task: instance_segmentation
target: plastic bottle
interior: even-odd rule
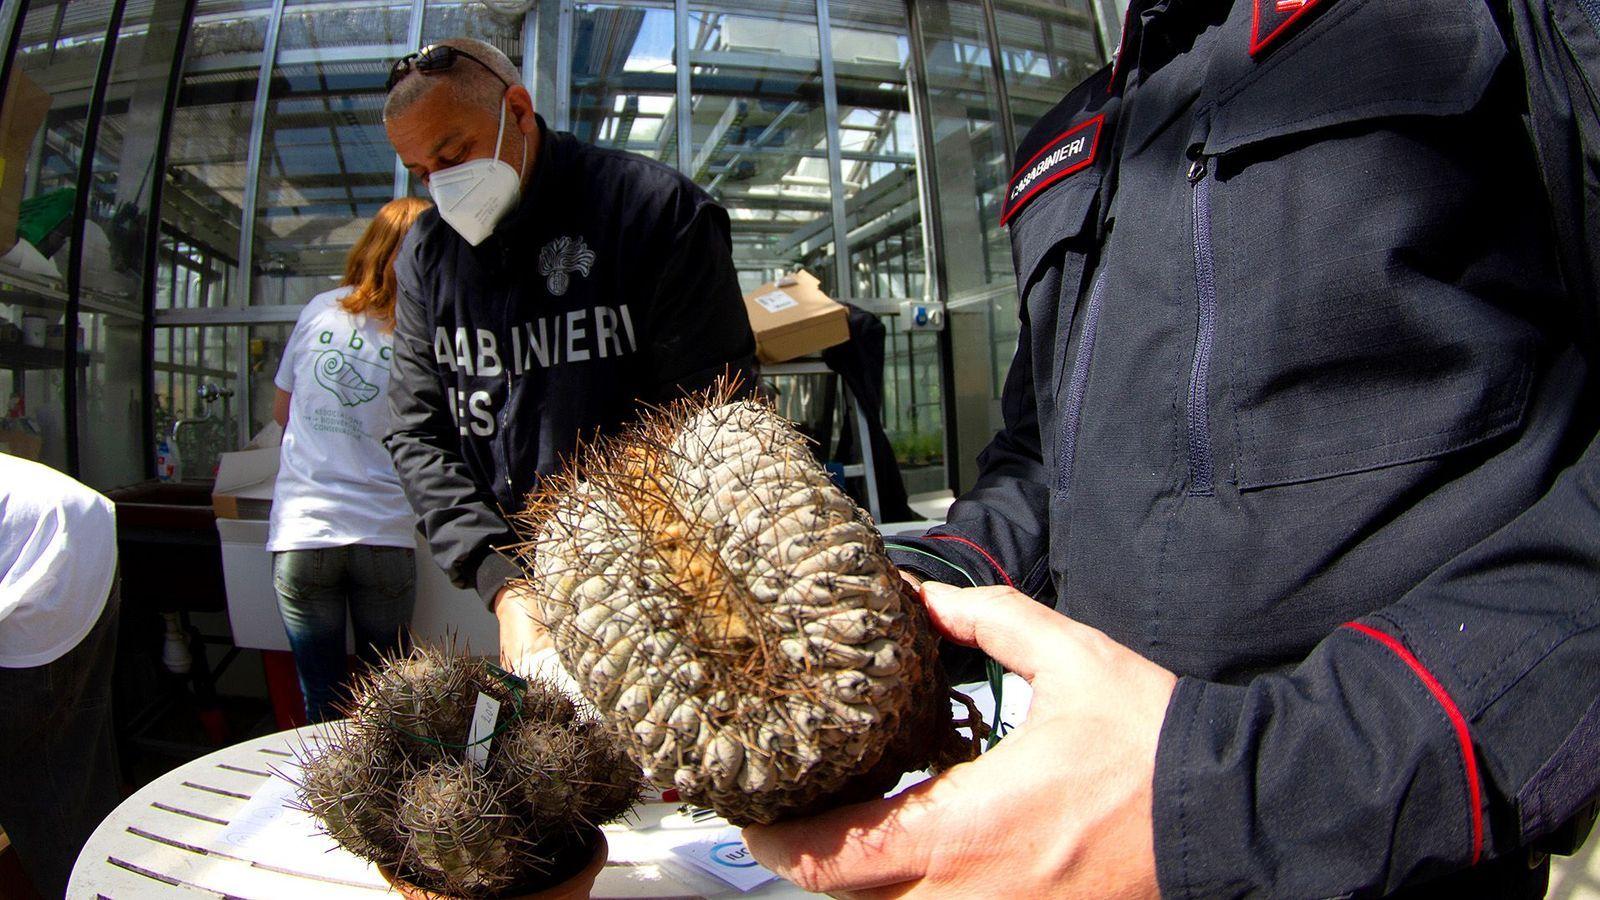
[[[176,481],[179,477],[180,465],[176,444],[167,437],[162,437],[159,441],[156,448],[156,470],[158,480],[164,482]]]

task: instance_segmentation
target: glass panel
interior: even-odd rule
[[[240,417],[253,436],[270,422],[274,392],[273,379],[292,326],[286,323],[255,326],[212,326],[158,327],[155,332],[155,400],[158,434],[173,438],[179,455],[180,473],[183,478],[208,478],[214,476],[218,455],[237,447]],[[247,371],[241,380],[239,369],[241,340],[244,344]],[[249,409],[242,399],[248,393]]]
[[[578,3],[574,7],[571,76],[570,130],[580,139],[597,145],[629,150],[677,167],[675,103],[676,78],[674,24],[672,4],[632,5]]]
[[[284,347],[292,330],[292,323],[250,326],[246,331],[249,389],[248,431],[252,436],[272,422],[273,401],[275,394],[274,380]]]
[[[218,455],[237,446],[237,421],[235,417],[239,393],[237,346],[243,329],[237,326],[202,326],[194,327],[160,327],[155,330],[155,382],[154,397],[157,434],[171,438],[179,457],[179,475],[183,478],[208,478],[214,475]]]
[[[177,242],[185,247],[184,254],[201,254],[208,260],[208,273],[236,267],[252,116],[261,59],[272,5],[270,0],[200,0],[194,20],[170,136],[162,200],[163,248]],[[208,280],[204,303],[173,296],[169,279],[158,279],[156,308],[227,305],[236,279],[214,277]]]
[[[143,302],[146,236],[160,123],[165,113],[165,97],[185,4],[178,0],[162,0],[127,10],[116,42],[97,143],[82,271],[82,311],[76,338],[88,362],[77,403],[81,479],[94,487],[107,488],[140,480],[146,471],[142,380]]]
[[[534,5],[510,0],[495,0],[487,3],[482,0],[426,0],[422,32],[422,45],[453,37],[470,37],[484,41],[500,49],[514,63],[521,67],[523,59],[522,37],[523,15],[521,7]]]
[[[693,0],[689,6],[693,139],[692,174],[731,214],[735,261],[747,291],[787,269],[805,267],[822,279],[824,287],[835,293],[832,256],[831,193],[827,162],[827,141],[814,0],[761,0],[755,3]]]
[[[412,5],[404,0],[359,1],[291,0],[284,12],[265,126],[251,265],[253,305],[298,304],[331,285],[328,279],[342,274],[346,254],[379,207],[393,197],[395,158],[382,128],[383,87],[390,61],[405,52]]]
[[[1018,140],[1073,87],[1104,64],[1106,58],[1100,44],[1097,27],[1088,0],[1064,0],[1048,4],[1023,0],[995,0],[995,14],[1003,65],[1016,135]]]
[[[1008,237],[999,224],[999,203],[1009,175],[998,96],[980,5],[966,0],[929,0],[917,3],[927,67],[927,89],[934,146],[927,148],[936,181],[933,203],[938,206],[948,294],[946,323],[951,332],[956,413],[957,485],[964,489],[976,479],[976,456],[1002,424],[997,397],[1016,342],[1016,303]]]
[[[112,7],[108,0],[85,0],[73,3],[32,2],[27,10],[4,101],[8,132],[0,137],[0,278],[0,389],[7,401],[7,416],[0,423],[0,443],[10,452],[63,468],[67,466],[65,404],[66,272],[73,241],[72,217],[79,190],[77,182],[93,84]],[[99,267],[91,259],[85,268],[105,268],[106,247],[98,247]],[[81,368],[78,374],[81,395],[86,373]]]
[[[838,97],[842,167],[850,241],[853,303],[882,315],[886,329],[883,420],[911,494],[947,488],[943,462],[943,420],[937,334],[901,332],[898,311],[901,300],[924,297],[927,287],[916,163],[917,126],[910,112],[908,90],[909,44],[904,4],[878,0],[833,0],[831,33]]]
[[[207,245],[167,230],[161,236],[158,249],[155,305],[157,309],[187,309],[218,308],[226,305],[237,272],[230,255],[224,255]]]

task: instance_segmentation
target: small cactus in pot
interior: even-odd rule
[[[407,655],[391,659],[364,678],[348,708],[350,718],[330,724],[322,739],[301,752],[298,801],[343,848],[378,865],[410,897],[501,898],[548,888],[584,871],[591,880],[605,849],[598,827],[623,816],[637,800],[642,784],[639,771],[600,722],[547,681],[523,681],[482,660],[421,646]],[[480,692],[502,703],[495,726],[485,739],[487,753],[469,753],[470,723]]]

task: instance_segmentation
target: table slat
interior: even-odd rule
[[[226,897],[265,900],[272,898],[315,897],[319,900],[374,900],[387,892],[387,887],[374,872],[374,884],[354,885],[324,880],[312,875],[286,873],[180,841],[140,829],[130,829],[109,837],[104,846],[107,861],[114,867],[130,871],[140,869],[188,887]],[[156,884],[158,879],[146,878]]]

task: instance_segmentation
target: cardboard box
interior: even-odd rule
[[[220,519],[244,519],[265,520],[269,518],[278,468],[282,430],[276,423],[271,423],[254,437],[241,451],[220,454],[212,496],[214,513]]]
[[[802,270],[777,282],[763,285],[744,298],[757,343],[758,358],[764,363],[783,362],[843,343],[849,339],[847,308],[827,296],[820,288],[820,281],[808,272]]]
[[[0,429],[0,451],[16,457],[33,461],[41,461],[43,441],[41,436],[24,431],[15,429]]]
[[[23,71],[14,67],[9,76],[4,98],[0,102],[0,255],[14,247],[27,160],[35,137],[52,103],[51,96],[35,84]]]

